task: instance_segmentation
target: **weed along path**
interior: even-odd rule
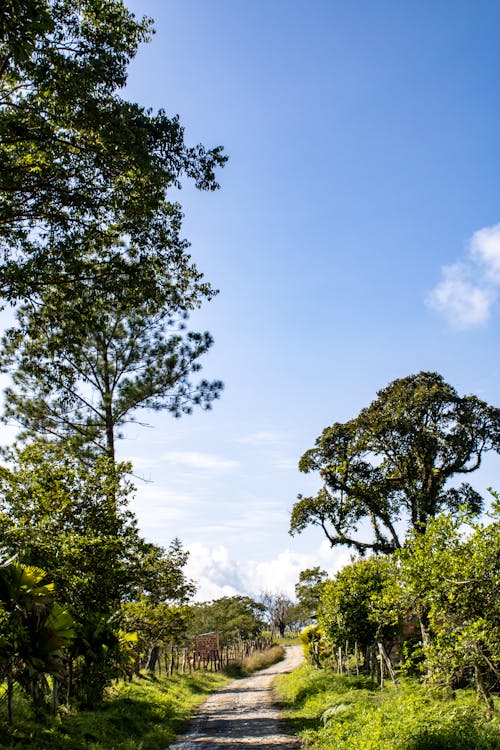
[[[278,710],[275,704],[272,688],[275,677],[279,674],[291,671],[301,663],[303,659],[301,646],[291,646],[286,648],[285,659],[244,679],[236,680],[210,697],[198,710],[187,734],[181,737],[171,746],[169,750],[243,750],[257,747],[261,750],[294,750],[301,745],[296,738],[284,734]]]

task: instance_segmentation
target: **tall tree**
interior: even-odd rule
[[[183,175],[193,179],[200,189],[217,189],[214,171],[227,160],[220,147],[208,150],[202,146],[186,147],[182,128],[177,117],[170,118],[162,110],[155,114],[118,96],[127,80],[127,67],[141,43],[151,38],[152,26],[150,19],[137,20],[119,0],[7,0],[0,9],[0,255],[0,294],[11,301],[36,295],[47,283],[67,283],[90,278],[102,288],[120,289],[125,273],[133,282],[160,255],[167,257],[184,252],[186,244],[179,236],[182,214],[179,203],[167,200],[167,191],[179,186]],[[125,236],[130,242],[125,248],[116,244]]]
[[[390,552],[402,545],[398,521],[422,533],[429,520],[442,510],[456,511],[461,504],[473,512],[480,512],[482,499],[467,482],[457,487],[449,486],[449,480],[458,475],[468,475],[479,467],[484,454],[500,447],[500,410],[473,396],[462,396],[437,373],[423,372],[395,381],[379,392],[376,399],[354,419],[327,427],[316,441],[316,445],[302,456],[298,467],[304,472],[318,471],[324,484],[315,497],[299,497],[293,509],[290,530],[292,534],[299,533],[310,525],[320,526],[332,545],[347,545],[362,553],[367,551]],[[372,528],[372,538],[366,541],[355,534],[361,525],[365,531],[367,524]]]
[[[214,292],[185,254],[173,264],[157,262],[155,268],[148,271],[150,283],[104,291],[96,287],[92,281],[45,288],[36,304],[22,304],[17,313],[18,325],[8,330],[3,339],[0,367],[13,374],[13,385],[6,390],[6,419],[13,418],[21,424],[25,437],[42,436],[60,439],[82,451],[104,453],[114,460],[116,437],[123,426],[134,419],[139,408],[165,409],[177,416],[190,412],[195,404],[207,409],[222,390],[221,381],[191,383],[191,376],[200,369],[199,359],[210,347],[212,339],[209,333],[184,332],[185,320],[189,311],[213,296]]]

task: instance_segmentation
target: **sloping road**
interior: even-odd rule
[[[301,744],[294,738],[284,734],[272,692],[272,685],[276,676],[291,671],[301,663],[303,659],[301,646],[291,646],[286,649],[286,656],[284,660],[245,679],[235,681],[211,696],[198,710],[187,734],[181,737],[171,746],[169,750],[251,750],[258,747],[262,750],[296,750]]]

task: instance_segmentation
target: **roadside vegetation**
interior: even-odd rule
[[[135,750],[139,747],[143,750],[164,750],[184,728],[194,708],[205,699],[209,693],[220,688],[229,681],[229,677],[221,673],[196,672],[190,675],[177,675],[161,678],[144,676],[131,682],[121,681],[106,690],[103,702],[95,709],[83,711],[67,708],[61,709],[55,717],[47,714],[36,719],[27,699],[17,690],[14,701],[15,725],[8,727],[4,719],[0,724],[0,747],[8,749],[23,748],[31,750],[75,750],[82,747],[91,750]]]
[[[299,735],[305,746],[314,750],[417,750],[500,750],[500,723],[498,712],[500,701],[496,699],[496,716],[491,717],[478,702],[472,690],[458,690],[452,700],[437,690],[430,690],[414,679],[406,678],[396,687],[391,683],[381,690],[378,684],[366,676],[349,677],[336,675],[329,669],[318,670],[310,665],[305,665],[292,673],[277,678],[276,689],[284,708],[289,730]]]
[[[67,750],[86,747],[90,750],[147,750],[164,750],[186,727],[193,710],[211,693],[237,678],[245,677],[283,659],[286,651],[280,646],[276,646],[234,662],[220,672],[197,671],[190,674],[177,674],[161,677],[144,673],[130,681],[121,680],[106,689],[103,700],[95,709],[82,711],[62,705],[55,716],[48,714],[36,716],[30,702],[19,688],[14,691],[13,701],[14,725],[8,725],[5,711],[0,716],[0,747],[9,750],[20,747],[32,750]]]
[[[224,671],[228,675],[236,677],[244,677],[262,669],[264,669],[284,659],[285,655],[285,649],[280,645],[276,645],[267,650],[261,652],[257,652],[239,661],[231,663]]]

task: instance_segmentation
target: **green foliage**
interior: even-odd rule
[[[204,633],[218,631],[221,635],[221,640],[224,645],[236,639],[249,639],[258,637],[261,633],[264,626],[263,615],[265,611],[264,605],[246,596],[231,596],[218,599],[211,602],[199,603],[192,605],[192,618],[189,628],[189,633],[193,636]]]
[[[327,572],[317,566],[312,568],[306,569],[300,572],[299,577],[299,581],[295,585],[295,592],[301,618],[304,623],[310,623],[316,619],[318,607],[320,602],[323,588],[328,576]]]
[[[344,648],[347,640],[353,649],[356,641],[363,651],[378,639],[384,641],[388,649],[399,631],[398,617],[381,618],[380,613],[380,602],[384,588],[392,578],[393,572],[391,559],[373,557],[353,562],[339,571],[333,580],[329,580],[324,584],[319,615],[319,623],[324,630],[326,639],[331,645]]]
[[[327,645],[323,628],[318,625],[310,625],[303,630],[299,635],[299,639],[303,647],[304,655],[309,663],[310,663],[316,668],[320,668],[327,657],[331,655],[331,652]]]
[[[425,665],[430,679],[454,687],[469,681],[472,674],[480,698],[488,699],[489,694],[500,687],[500,633],[497,625],[500,620],[500,524],[497,519],[488,525],[474,524],[468,518],[454,518],[448,515],[442,515],[429,523],[425,535],[415,533],[411,535],[405,548],[398,553],[398,584],[402,605],[411,611],[424,613],[427,630],[424,646]],[[470,527],[463,526],[465,520],[469,520]]]
[[[66,676],[66,666],[64,660],[64,648],[69,646],[76,636],[74,622],[69,612],[55,601],[55,587],[45,571],[33,566],[24,566],[12,560],[0,566],[0,676],[10,682],[17,682],[29,696],[37,712],[43,706],[47,690],[46,673],[63,680]]]
[[[485,452],[498,449],[500,444],[500,411],[474,396],[462,397],[436,373],[422,372],[395,381],[379,392],[376,399],[355,418],[344,424],[337,423],[325,429],[313,448],[302,456],[298,467],[305,472],[318,471],[325,484],[316,497],[300,497],[293,509],[290,530],[292,534],[301,532],[309,525],[320,526],[332,545],[350,545],[363,555],[368,550],[387,553],[402,547],[396,524],[400,520],[421,533],[435,515],[444,510],[456,512],[461,505],[476,513],[480,512],[482,499],[466,482],[457,488],[446,486],[451,478],[477,469]],[[374,534],[367,542],[355,536],[361,522],[370,522]]]
[[[0,275],[2,294],[12,300],[36,295],[45,284],[74,283],[90,278],[102,289],[124,289],[124,271],[132,286],[159,257],[183,253],[187,244],[179,236],[182,214],[180,204],[166,200],[168,190],[179,186],[184,175],[194,180],[199,189],[217,189],[214,171],[226,162],[221,148],[187,147],[177,116],[170,118],[161,109],[157,114],[121,98],[118,91],[126,85],[128,65],[140,45],[151,37],[152,25],[150,19],[136,19],[119,0],[30,0],[26,2],[7,0],[0,13],[0,202],[3,220],[0,241],[3,262]],[[126,236],[131,244],[127,249],[116,244]]]
[[[67,750],[71,748],[89,748],[93,750],[146,750],[164,750],[184,728],[194,708],[205,699],[209,693],[224,686],[230,680],[221,673],[196,672],[192,675],[177,675],[167,678],[142,678],[136,682],[121,682],[108,690],[103,704],[94,710],[83,711],[63,710],[55,717],[45,717],[44,722],[36,721],[21,695],[14,695],[14,714],[23,718],[13,727],[8,727],[0,709],[0,723],[1,747],[10,750],[21,747],[27,750]]]
[[[133,286],[125,273],[119,286],[105,293],[93,282],[45,287],[35,304],[29,302],[17,308],[17,324],[3,335],[0,368],[13,374],[13,385],[5,390],[5,418],[17,421],[23,428],[22,437],[56,437],[73,448],[115,456],[115,440],[124,425],[133,421],[139,409],[167,410],[175,416],[190,412],[195,405],[208,409],[221,392],[221,381],[191,383],[191,375],[200,370],[199,358],[211,347],[212,339],[209,333],[184,332],[186,313],[215,294],[184,254],[172,261],[163,262],[160,256],[146,268]]]
[[[485,750],[498,750],[500,746],[500,725],[498,719],[489,719],[474,701],[473,695],[466,691],[460,691],[453,700],[447,700],[436,694],[432,694],[415,680],[407,680],[397,689],[391,687],[381,692],[368,678],[351,678],[334,676],[326,670],[316,670],[307,665],[288,675],[279,676],[276,683],[278,695],[285,704],[287,721],[291,729],[298,734],[306,746],[318,750],[394,750]]]
[[[72,696],[84,705],[95,705],[110,679],[130,670],[129,646],[122,633],[120,603],[137,601],[143,617],[164,627],[159,618],[167,607],[166,600],[184,602],[193,592],[193,584],[185,578],[182,569],[188,557],[178,540],[174,540],[169,551],[145,542],[138,533],[135,518],[126,507],[131,485],[122,478],[127,467],[114,464],[109,458],[101,457],[95,460],[91,470],[75,456],[57,444],[37,443],[12,454],[13,465],[0,471],[1,502],[0,507],[0,532],[5,548],[23,562],[43,568],[54,582],[61,602],[74,617],[76,634],[70,653],[73,660]],[[137,616],[124,620],[129,627],[137,626]],[[153,610],[148,612],[145,603]]]
[[[109,459],[102,457],[94,463],[91,470],[61,445],[37,443],[12,453],[13,465],[11,469],[3,469],[0,475],[1,499],[0,530],[5,547],[23,562],[40,567],[48,572],[55,583],[60,596],[79,620],[87,615],[89,611],[112,612],[133,585],[134,565],[142,547],[135,520],[125,505],[132,487],[122,478],[126,467],[121,465],[115,467]]]

